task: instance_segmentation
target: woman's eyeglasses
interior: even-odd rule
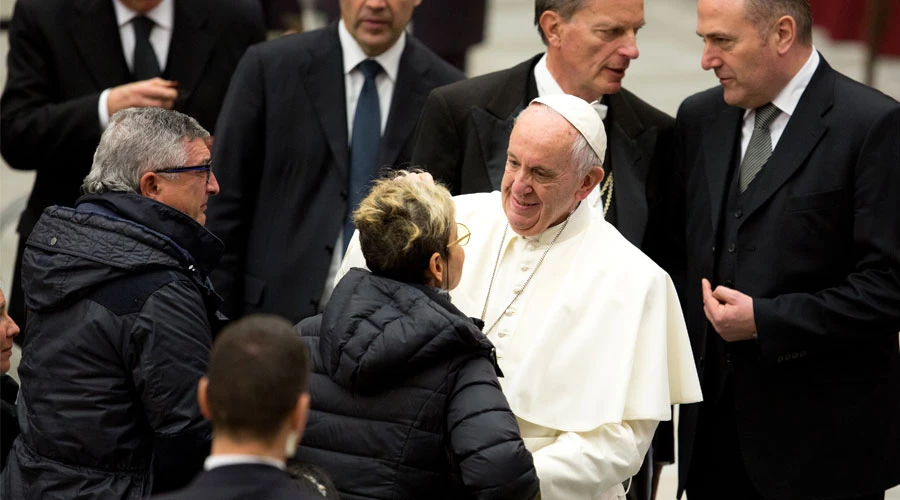
[[[455,245],[464,246],[468,243],[471,235],[469,228],[463,223],[457,222],[458,233],[459,237],[454,241],[448,244],[447,247],[451,247]]]

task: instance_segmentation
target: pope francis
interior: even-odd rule
[[[701,393],[681,309],[670,277],[622,236],[590,202],[603,175],[602,162],[606,148],[606,135],[601,120],[590,104],[574,96],[559,95],[537,98],[519,116],[510,137],[506,167],[499,192],[456,196],[457,219],[472,231],[461,279],[451,298],[462,311],[485,322],[484,331],[496,347],[497,359],[505,377],[500,380],[527,446],[533,454],[543,500],[605,499],[625,498],[622,483],[638,471],[659,421],[671,419],[670,404],[700,402]],[[348,249],[340,274],[364,262],[355,237]]]

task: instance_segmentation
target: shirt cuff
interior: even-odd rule
[[[112,89],[105,89],[100,95],[98,102],[98,112],[99,122],[101,130],[105,130],[107,126],[109,121],[108,104],[108,96],[111,90]]]

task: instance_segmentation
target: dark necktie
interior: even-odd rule
[[[133,76],[135,81],[139,81],[161,76],[160,66],[150,42],[150,34],[154,26],[154,22],[145,16],[137,16],[132,21],[135,37],[135,43],[133,63]]]
[[[771,138],[769,127],[771,123],[781,111],[774,105],[770,103],[756,109],[754,128],[743,160],[741,164],[739,183],[740,192],[743,193],[765,164],[772,152]]]
[[[377,171],[376,163],[381,137],[381,119],[379,98],[376,86],[376,77],[382,68],[375,60],[365,60],[357,66],[364,76],[364,82],[358,99],[353,122],[350,155],[350,174],[348,207],[344,230],[343,244],[345,252],[355,228],[352,219],[352,213],[367,194],[370,183]]]

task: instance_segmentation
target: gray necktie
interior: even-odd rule
[[[743,193],[765,164],[772,152],[771,138],[769,127],[771,123],[781,111],[774,105],[770,103],[756,109],[754,128],[743,160],[741,164],[739,184],[740,192]]]

